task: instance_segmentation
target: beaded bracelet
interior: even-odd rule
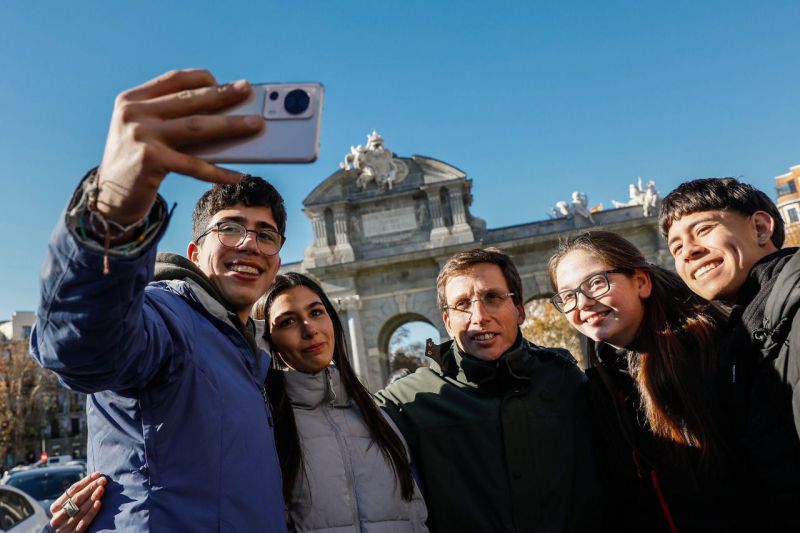
[[[158,211],[151,210],[141,219],[131,224],[124,225],[104,217],[97,209],[97,199],[99,192],[99,178],[95,175],[86,192],[86,212],[79,222],[79,228],[83,237],[87,238],[87,233],[98,240],[102,240],[104,249],[103,260],[103,275],[110,275],[109,254],[110,250],[129,253],[143,244],[152,232],[158,229],[158,224],[151,225],[151,219],[155,213],[157,219],[161,217],[161,206],[158,201],[154,204]],[[117,246],[111,246],[112,241],[118,239],[135,230],[140,230],[138,236],[131,241]]]

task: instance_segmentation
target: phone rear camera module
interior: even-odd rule
[[[272,91],[271,93],[270,91],[269,98],[272,101],[278,100],[279,94],[277,91]]]
[[[301,114],[307,110],[309,106],[310,100],[309,94],[305,91],[301,89],[296,89],[289,92],[284,99],[284,107],[287,113],[291,115],[297,115]]]

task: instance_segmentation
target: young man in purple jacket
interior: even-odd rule
[[[70,388],[88,393],[89,467],[109,476],[101,511],[92,525],[95,530],[156,531],[285,531],[284,507],[270,411],[263,388],[270,355],[256,347],[255,323],[249,318],[250,308],[272,282],[279,267],[286,217],[282,197],[263,179],[242,176],[178,151],[177,146],[254,133],[266,126],[260,116],[215,116],[206,113],[236,104],[248,96],[251,89],[245,81],[220,86],[207,70],[173,71],[117,96],[102,163],[84,178],[53,233],[41,277],[41,300],[31,344],[32,355]],[[157,189],[169,171],[216,183],[199,201],[194,213],[194,234],[185,258],[165,253],[156,260],[156,248],[170,217]],[[78,520],[92,503],[88,499],[66,502],[62,511]]]

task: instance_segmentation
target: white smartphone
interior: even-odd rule
[[[252,94],[246,101],[233,107],[222,110],[220,114],[231,115],[261,114],[266,120],[265,129],[256,135],[193,145],[182,150],[213,163],[309,163],[317,160],[324,90],[321,83],[262,83],[252,85]]]

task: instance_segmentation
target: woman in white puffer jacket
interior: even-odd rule
[[[273,356],[273,368],[268,375],[267,390],[275,418],[275,436],[282,470],[287,512],[287,523],[290,531],[363,532],[425,532],[427,512],[412,475],[407,449],[401,436],[374,403],[370,394],[357,379],[348,360],[343,328],[331,303],[320,287],[308,277],[295,273],[278,276],[270,290],[256,305],[254,316],[266,320],[266,338]]]

